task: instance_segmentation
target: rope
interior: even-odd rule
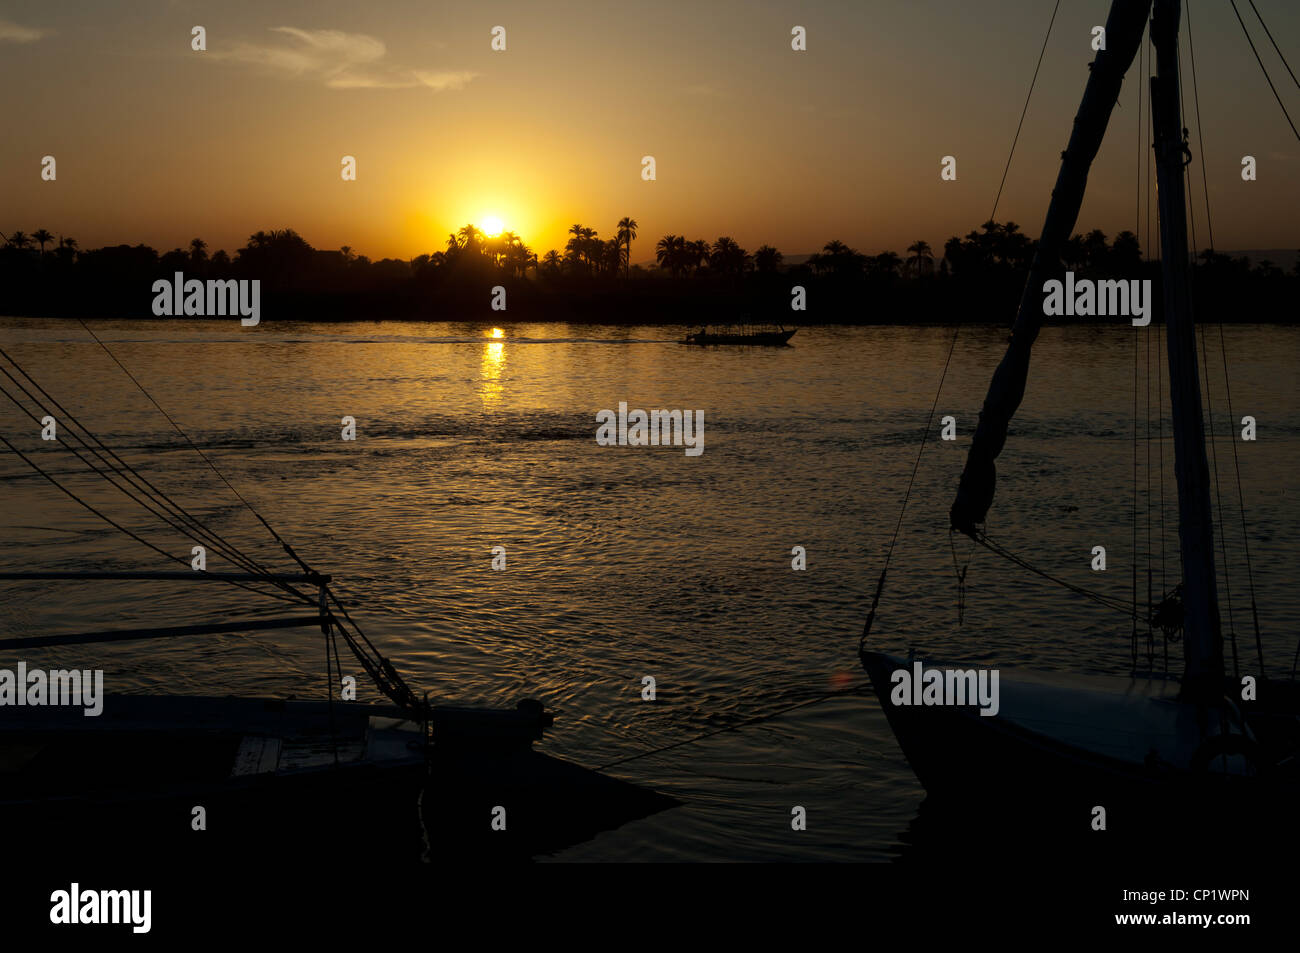
[[[134,489],[187,525],[181,527],[86,460],[76,449],[60,440],[82,463],[173,529],[185,535],[196,536],[233,563],[253,573],[266,574],[267,570],[188,512],[109,447],[56,399],[4,350],[0,348],[0,355],[18,371],[65,420],[65,428],[80,445],[93,454],[114,473],[125,478]],[[38,405],[43,403],[4,367],[1,372],[13,382],[29,400]],[[40,420],[5,390],[5,395],[36,422]],[[94,447],[74,430],[66,427],[68,421],[94,442]],[[292,591],[290,587],[281,585],[285,590]]]
[[[1203,128],[1199,108],[1199,97],[1194,50],[1194,41],[1191,17],[1191,6],[1190,1],[1187,5],[1187,14],[1189,56],[1192,72],[1195,110],[1202,175],[1209,248],[1212,252],[1215,246],[1213,234],[1210,204],[1208,189],[1208,177],[1206,173],[1205,156],[1206,155],[1203,137]]]
[[[283,539],[231,483],[215,465],[162,407],[98,336],[79,318],[79,322],[85,331],[108,355],[162,415],[168,422],[233,494],[289,553],[302,568],[307,569],[306,565],[294,555],[291,549]]]
[[[20,451],[6,438],[0,435],[0,440],[33,470],[78,504],[117,530],[166,558],[188,567],[190,563],[184,558],[160,548],[117,522],[60,483],[43,468]],[[76,448],[60,441],[61,444],[97,475],[102,477],[121,492],[139,503],[140,501],[85,459]],[[234,582],[230,584],[262,596],[284,600],[297,602],[285,596],[260,590],[247,583]],[[0,393],[25,410],[17,399],[1,386]],[[153,515],[158,516],[153,510],[149,510]],[[148,510],[147,505],[140,503]]]
[[[1276,100],[1298,141],[1300,141],[1300,132],[1292,121],[1281,98],[1276,89],[1260,57],[1237,7],[1235,0],[1229,0],[1254,55]]]
[[[68,432],[116,473],[132,474],[153,492],[142,491],[152,502],[162,498],[175,510],[178,517],[206,531],[236,554],[227,558],[251,572],[267,574],[268,570],[211,531],[136,471],[56,400],[9,355],[0,348],[0,355],[16,368],[64,417],[106,451],[119,466],[114,467],[103,454],[69,427]],[[330,616],[356,657],[384,694],[401,707],[418,712],[422,711],[419,701],[389,661],[379,653],[352,619],[336,596],[326,587],[327,592],[356,634],[356,639],[336,617]],[[163,556],[184,565],[189,565],[186,560],[164,550],[123,526],[64,486],[0,434],[0,441],[55,487],[111,526]],[[270,525],[238,492],[157,402],[96,336],[96,340],[158,409],[282,546],[287,554],[307,573],[315,572]],[[174,529],[187,532],[86,460],[75,446],[59,441],[93,472]],[[286,593],[264,592],[244,583],[230,583],[257,594],[287,601],[313,603],[313,598],[287,583],[267,579]],[[41,404],[23,384],[5,369],[0,368],[34,403]],[[39,421],[16,397],[0,386],[0,391],[33,419]],[[333,676],[327,669],[327,679]]]
[[[990,538],[985,532],[980,532],[974,537],[976,541],[995,554],[1043,578],[1101,605],[1129,616],[1134,610],[1124,602],[1078,585],[1051,574],[1033,565],[1026,559],[1016,554]]]
[[[1282,61],[1288,72],[1299,89],[1300,87],[1300,81],[1292,70],[1284,55],[1278,46],[1257,8],[1255,7],[1254,0],[1249,0],[1251,8],[1255,13],[1279,57]]]
[[[859,653],[863,649],[873,624],[885,582],[886,576],[895,547],[929,434],[960,331],[960,324],[954,331],[937,390],[922,433],[921,442],[908,482],[898,517],[888,548],[859,643]]]
[[[1046,33],[1017,128],[1011,147],[989,220],[993,222],[1014,153],[1036,82],[1053,26],[1061,1],[1057,0]]]
[[[594,770],[601,771],[688,745],[697,743],[717,735],[770,720],[788,712],[822,702],[834,697],[851,694],[859,694],[870,685],[864,684],[845,689],[830,691],[743,721],[662,746],[633,754],[604,764]]]

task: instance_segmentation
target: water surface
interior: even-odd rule
[[[865,685],[854,651],[953,333],[937,327],[803,328],[788,349],[686,348],[679,327],[503,326],[504,339],[489,339],[487,323],[268,324],[96,321],[89,325],[251,503],[315,567],[333,574],[358,623],[416,687],[450,703],[509,705],[533,695],[561,713],[543,749],[594,766],[776,710],[830,690]],[[1138,588],[1171,589],[1177,577],[1172,440],[1157,407],[1158,331],[1116,326],[1047,328],[1037,344],[1028,392],[1003,456],[989,533],[1066,580],[1131,599],[1134,528],[1134,364],[1138,362]],[[677,795],[687,806],[622,828],[558,855],[558,860],[888,859],[898,855],[923,796],[871,695],[854,693],[620,766],[615,773]],[[901,534],[872,641],[978,663],[1106,673],[1128,671],[1131,627],[1124,616],[1071,595],[983,552],[973,555],[961,627],[946,515],[990,374],[1005,345],[1004,329],[963,329],[935,416],[956,417],[957,440],[939,441],[936,419]],[[77,322],[4,319],[0,344],[70,411],[191,512],[269,566],[294,568],[267,533]],[[1257,416],[1259,440],[1237,444],[1264,640],[1273,672],[1289,671],[1300,606],[1295,586],[1300,329],[1236,325],[1225,330],[1235,416]],[[104,668],[110,690],[320,695],[325,680],[319,636],[306,631],[79,649],[62,663]],[[206,622],[285,608],[225,587],[0,584],[0,619],[10,635]],[[180,568],[101,523],[8,454],[0,459],[4,569]],[[37,424],[3,400],[0,431],[65,484],[165,550],[187,558],[193,541],[160,525],[85,470],[65,449],[40,441]],[[706,449],[597,447],[595,413],[625,401],[631,408],[703,409]],[[1206,331],[1236,630],[1244,663],[1252,649],[1237,497],[1217,329]],[[808,831],[789,829],[793,805],[808,809]],[[1107,547],[1107,572],[1089,570],[1095,545]],[[344,415],[357,419],[357,441],[339,439]],[[806,547],[807,571],[791,570],[792,546]],[[506,547],[508,570],[491,570],[492,547]],[[641,701],[642,677],[656,679],[657,701]]]

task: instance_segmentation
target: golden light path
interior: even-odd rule
[[[500,380],[505,361],[504,330],[496,327],[485,333],[490,340],[485,341],[481,364],[481,396],[485,410],[493,408],[500,403],[503,395],[503,386]]]

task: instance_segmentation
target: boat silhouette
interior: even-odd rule
[[[1128,676],[1090,677],[1000,669],[1000,701],[995,715],[963,703],[899,704],[895,674],[921,664],[944,675],[973,670],[961,660],[907,657],[868,648],[867,644],[886,579],[882,570],[859,647],[860,658],[900,747],[931,799],[1003,817],[1051,817],[1076,830],[1087,830],[1099,807],[1109,812],[1110,824],[1146,836],[1159,829],[1186,843],[1189,814],[1201,830],[1246,823],[1275,836],[1296,833],[1295,797],[1300,793],[1300,686],[1292,680],[1267,677],[1256,617],[1257,669],[1248,657],[1227,672],[1218,598],[1210,482],[1189,277],[1183,164],[1188,148],[1180,114],[1178,63],[1179,0],[1155,0],[1150,29],[1159,67],[1151,85],[1169,372],[1179,510],[1182,583],[1142,613],[1133,592],[1133,671]],[[1057,180],[1006,354],[993,376],[950,515],[952,528],[995,553],[1034,569],[987,535],[984,525],[994,494],[994,463],[1024,393],[1032,344],[1044,320],[1041,288],[1062,271],[1059,252],[1077,218],[1088,175],[1124,78],[1143,38],[1153,0],[1114,0],[1106,24],[1107,44],[1093,64]],[[1137,629],[1141,622],[1183,644],[1182,676],[1138,668]]]
[[[76,704],[6,704],[0,711],[0,808],[14,844],[71,857],[195,858],[336,860],[341,837],[354,855],[378,860],[519,859],[561,849],[606,830],[674,806],[677,800],[532,749],[556,717],[534,698],[503,709],[436,704],[413,690],[393,663],[367,638],[333,590],[331,576],[316,571],[240,496],[295,563],[297,572],[271,571],[192,515],[89,430],[1,348],[6,375],[23,393],[0,390],[24,411],[33,403],[59,415],[59,442],[96,473],[168,523],[236,563],[238,570],[0,571],[0,582],[78,587],[94,581],[234,588],[294,605],[294,615],[223,617],[221,621],[152,628],[120,628],[0,638],[0,654],[36,649],[60,671],[79,669],[68,646],[196,639],[229,634],[313,629],[324,651],[324,690],[320,698],[108,694],[94,718]],[[126,535],[183,564],[81,497],[2,434],[0,442],[45,479]],[[343,653],[349,653],[388,704],[343,700]]]

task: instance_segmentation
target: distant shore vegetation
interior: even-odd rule
[[[337,250],[316,249],[293,229],[257,231],[235,252],[211,251],[201,238],[165,253],[143,244],[81,249],[76,240],[43,230],[9,232],[0,246],[0,314],[28,316],[151,317],[152,282],[182,272],[187,279],[260,279],[264,319],[364,320],[398,318],[428,320],[533,320],[614,323],[724,323],[743,320],[807,324],[1009,323],[1015,313],[1036,245],[1014,222],[989,222],[936,248],[919,239],[901,253],[865,254],[834,239],[817,252],[789,258],[770,244],[749,251],[727,235],[711,241],[669,233],[650,243],[654,263],[632,264],[633,247],[645,248],[635,220],[625,216],[605,238],[594,227],[572,224],[566,246],[539,254],[511,231],[490,237],[471,224],[448,236],[444,248],[408,259],[372,260],[346,245]],[[1213,321],[1296,322],[1300,279],[1300,252],[1291,264],[1235,258],[1206,249],[1197,256],[1193,273],[1197,311]],[[1081,276],[1099,278],[1151,278],[1159,294],[1160,262],[1145,259],[1136,234],[1125,230],[1110,240],[1098,229],[1070,238],[1061,257],[1063,266]],[[507,290],[507,311],[491,310],[492,287]],[[806,311],[791,310],[793,286],[805,288]]]

